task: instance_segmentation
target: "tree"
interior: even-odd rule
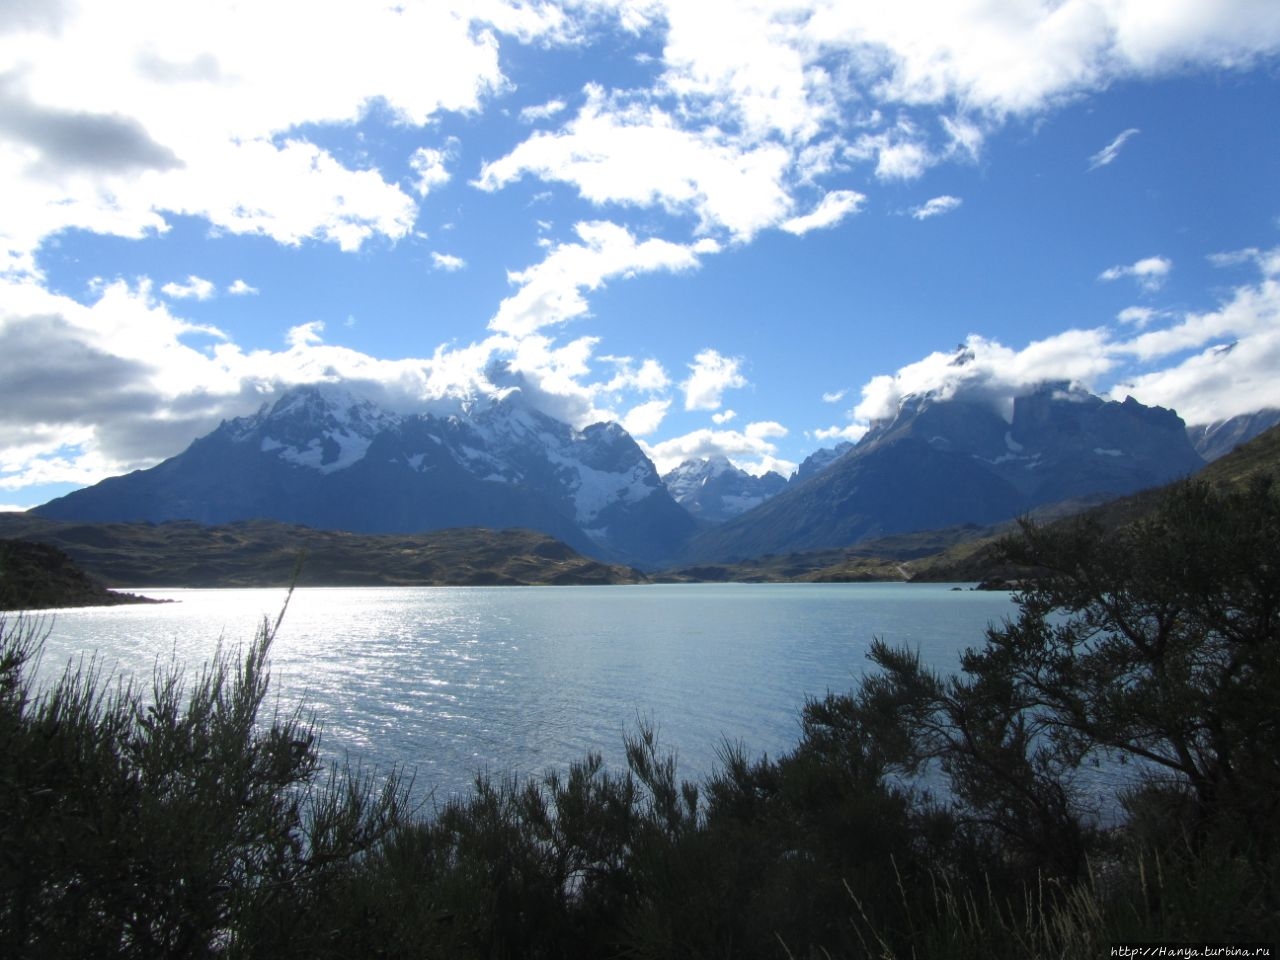
[[[1079,771],[1095,760],[1133,764],[1145,774],[1146,796],[1179,801],[1176,829],[1199,841],[1230,834],[1233,844],[1256,851],[1273,848],[1280,816],[1280,495],[1268,479],[1241,490],[1218,493],[1202,483],[1185,482],[1170,489],[1151,513],[1119,529],[1105,529],[1091,516],[1048,527],[1023,522],[1020,535],[1003,544],[1005,558],[1037,572],[1017,597],[1018,617],[988,630],[986,644],[963,654],[960,674],[945,677],[925,669],[911,652],[876,643],[871,657],[884,671],[868,680],[850,705],[868,723],[880,717],[880,743],[897,745],[897,760],[908,771],[934,761],[945,773],[957,809],[968,824],[999,836],[1006,851],[1021,851],[1029,864],[1051,864],[1063,876],[1079,875],[1091,833],[1076,785]]]

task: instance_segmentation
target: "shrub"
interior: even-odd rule
[[[318,781],[317,729],[296,713],[259,720],[269,681],[266,658],[276,630],[266,620],[246,652],[238,659],[221,650],[189,686],[178,668],[157,669],[146,695],[134,684],[110,684],[92,664],[70,667],[52,687],[36,693],[26,672],[44,637],[39,622],[19,620],[0,623],[0,929],[0,953],[10,957],[206,956],[223,951],[251,956],[261,944],[246,934],[288,933],[290,911],[277,909],[377,844],[402,818],[403,791],[394,775],[379,790],[357,773]]]

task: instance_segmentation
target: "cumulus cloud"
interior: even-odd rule
[[[728,409],[712,414],[711,420],[718,425],[722,425],[730,422],[737,418],[736,410]]]
[[[41,105],[32,100],[21,90],[17,75],[0,75],[0,135],[12,144],[31,152],[30,172],[36,176],[48,176],[52,173],[82,171],[112,174],[138,173],[149,170],[168,170],[181,167],[183,163],[173,150],[155,141],[136,118],[113,112],[95,112]]]
[[[777,447],[773,440],[785,435],[786,431],[774,423],[748,424],[744,431],[701,429],[654,444],[642,443],[642,447],[654,463],[660,474],[665,474],[686,460],[724,456],[740,468],[758,476],[773,469],[787,477],[795,468],[797,464],[777,457]]]
[[[922,205],[912,208],[911,215],[914,219],[923,220],[948,213],[958,208],[963,202],[960,198],[948,195],[943,195],[932,198]]]
[[[271,2],[245,5],[215,0],[179,10],[158,0],[124,0],[122,5],[68,4],[57,19],[56,40],[40,18],[16,17],[0,35],[0,62],[10,66],[0,78],[0,179],[14,187],[0,231],[1,269],[34,271],[34,252],[44,238],[69,228],[127,237],[165,230],[171,214],[198,215],[224,231],[257,233],[287,244],[314,237],[354,250],[373,236],[403,237],[416,213],[413,200],[375,169],[350,167],[297,132],[308,125],[349,124],[376,101],[403,123],[422,127],[443,110],[469,110],[505,87],[494,32],[474,16],[445,2],[373,7],[355,0],[337,0],[300,18],[290,4]],[[495,0],[477,15],[532,36],[556,28]],[[439,182],[439,166],[427,165],[424,176]],[[288,36],[287,49],[266,39]]]
[[[685,410],[719,410],[724,391],[744,387],[748,382],[740,370],[742,358],[727,357],[712,349],[706,349],[696,355],[693,363],[688,366],[692,375],[680,385],[685,394]]]
[[[1132,306],[1123,309],[1117,314],[1117,318],[1121,323],[1134,326],[1140,329],[1150,324],[1158,315],[1157,311],[1148,307]]]
[[[795,235],[802,235],[816,229],[827,229],[838,224],[849,215],[857,212],[867,197],[863,194],[850,190],[835,190],[826,194],[814,210],[805,215],[791,218],[780,224],[780,229]]]
[[[819,428],[812,431],[812,436],[817,440],[823,443],[835,443],[846,441],[855,443],[861,440],[866,434],[869,428],[866,423],[850,423],[842,426],[834,426],[827,428]]]
[[[787,149],[777,143],[748,143],[715,128],[687,129],[674,115],[653,104],[610,95],[593,85],[579,114],[557,131],[538,131],[503,157],[484,165],[475,185],[493,192],[527,175],[570,184],[590,203],[662,208],[672,214],[693,214],[702,233],[722,228],[741,241],[784,218],[791,204],[783,183],[789,160]]]
[[[462,258],[454,255],[438,252],[432,252],[431,255],[432,264],[435,269],[450,272],[455,272],[466,268],[466,261]]]
[[[210,281],[194,275],[189,275],[185,283],[171,282],[164,284],[161,288],[161,292],[173,299],[195,299],[201,301],[212,299],[216,293],[216,286]]]
[[[238,278],[231,283],[227,288],[227,292],[232,295],[236,296],[257,295],[260,291],[243,280]]]
[[[1123,131],[1104,147],[1090,157],[1088,167],[1090,171],[1109,165],[1116,159],[1126,142],[1141,132],[1138,128],[1130,128]]]
[[[1109,282],[1124,278],[1133,278],[1142,290],[1149,292],[1159,291],[1173,267],[1172,261],[1162,256],[1151,256],[1127,265],[1119,265],[1108,268],[1099,275],[1098,279]]]
[[[1280,247],[1249,255],[1261,274],[1257,282],[1233,288],[1215,310],[1186,312],[1130,308],[1120,314],[1121,329],[1069,330],[1018,349],[973,334],[953,352],[935,352],[890,374],[875,377],[862,387],[860,401],[850,412],[851,424],[814,431],[816,439],[857,438],[869,423],[892,418],[905,398],[929,393],[943,400],[960,395],[987,402],[1006,415],[1011,412],[1013,399],[1044,382],[1065,381],[1121,399],[1130,394],[1145,404],[1174,408],[1190,423],[1204,423],[1280,404],[1280,384],[1274,374],[1280,359]],[[1171,361],[1170,365],[1154,370],[1151,365]]]
[[[452,177],[446,164],[457,156],[458,143],[456,139],[452,139],[444,149],[421,147],[414,151],[409,160],[409,165],[417,175],[415,189],[419,196],[426,197],[432,190],[449,182]]]
[[[658,429],[665,417],[672,401],[664,399],[648,401],[632,408],[622,417],[621,424],[633,437],[644,437],[650,435]]]
[[[553,245],[540,263],[523,271],[509,273],[508,279],[519,287],[516,293],[503,300],[489,324],[491,330],[516,336],[526,335],[544,327],[560,324],[586,314],[589,308],[583,292],[597,289],[610,279],[661,270],[677,272],[697,268],[700,254],[717,252],[718,247],[710,240],[691,244],[679,244],[655,238],[640,241],[625,227],[605,221],[581,222],[575,226],[578,242]]]
[[[1147,331],[1120,347],[1143,361],[1194,352],[1171,366],[1127,378],[1113,389],[1113,395],[1131,394],[1146,403],[1175,408],[1189,424],[1202,424],[1280,404],[1275,373],[1280,367],[1280,247],[1250,257],[1258,266],[1261,277],[1257,282],[1238,287],[1216,310],[1186,314],[1163,330]]]
[[[944,400],[961,394],[973,398],[982,398],[1006,416],[1011,414],[1013,398],[1042,382],[1063,380],[1089,385],[1116,366],[1106,331],[1100,330],[1071,330],[1030,344],[1019,351],[978,335],[971,335],[953,352],[938,351],[899,369],[895,374],[877,376],[862,387],[861,399],[852,412],[855,420],[864,424],[894,417],[905,397],[928,394]]]
[[[539,105],[525,107],[520,112],[521,121],[527,123],[533,123],[553,118],[567,109],[568,105],[564,100],[556,98]]]

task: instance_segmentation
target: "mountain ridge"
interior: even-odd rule
[[[376,534],[472,527],[536,529],[600,560],[653,563],[672,553],[694,527],[694,520],[671,499],[647,456],[617,424],[595,424],[579,430],[511,400],[498,400],[457,414],[395,414],[337,388],[299,387],[251,416],[226,421],[181,453],[149,469],[109,479],[36,508],[32,513],[51,519],[107,522],[189,520],[212,525],[263,518],[313,527]]]

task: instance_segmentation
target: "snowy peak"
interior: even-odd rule
[[[228,421],[177,456],[151,469],[104,482],[44,505],[47,516],[83,520],[193,520],[210,524],[265,517],[319,528],[371,533],[414,532],[452,527],[525,528],[540,531],[600,559],[646,565],[672,557],[695,523],[668,495],[651,463],[631,437],[617,424],[597,424],[578,430],[522,404],[498,399],[482,404],[437,407],[437,413],[397,414],[337,386],[297,387],[257,414]]]
[[[696,517],[711,522],[721,522],[737,516],[763,503],[784,489],[788,481],[773,471],[757,477],[738,468],[722,455],[704,460],[687,460],[661,478],[674,500]]]
[[[283,461],[327,474],[348,468],[363,458],[374,438],[384,431],[398,426],[400,417],[336,385],[323,384],[297,387],[287,392],[269,409],[265,407],[252,417],[239,418],[226,426],[236,442],[256,442],[263,453],[273,454]]]

